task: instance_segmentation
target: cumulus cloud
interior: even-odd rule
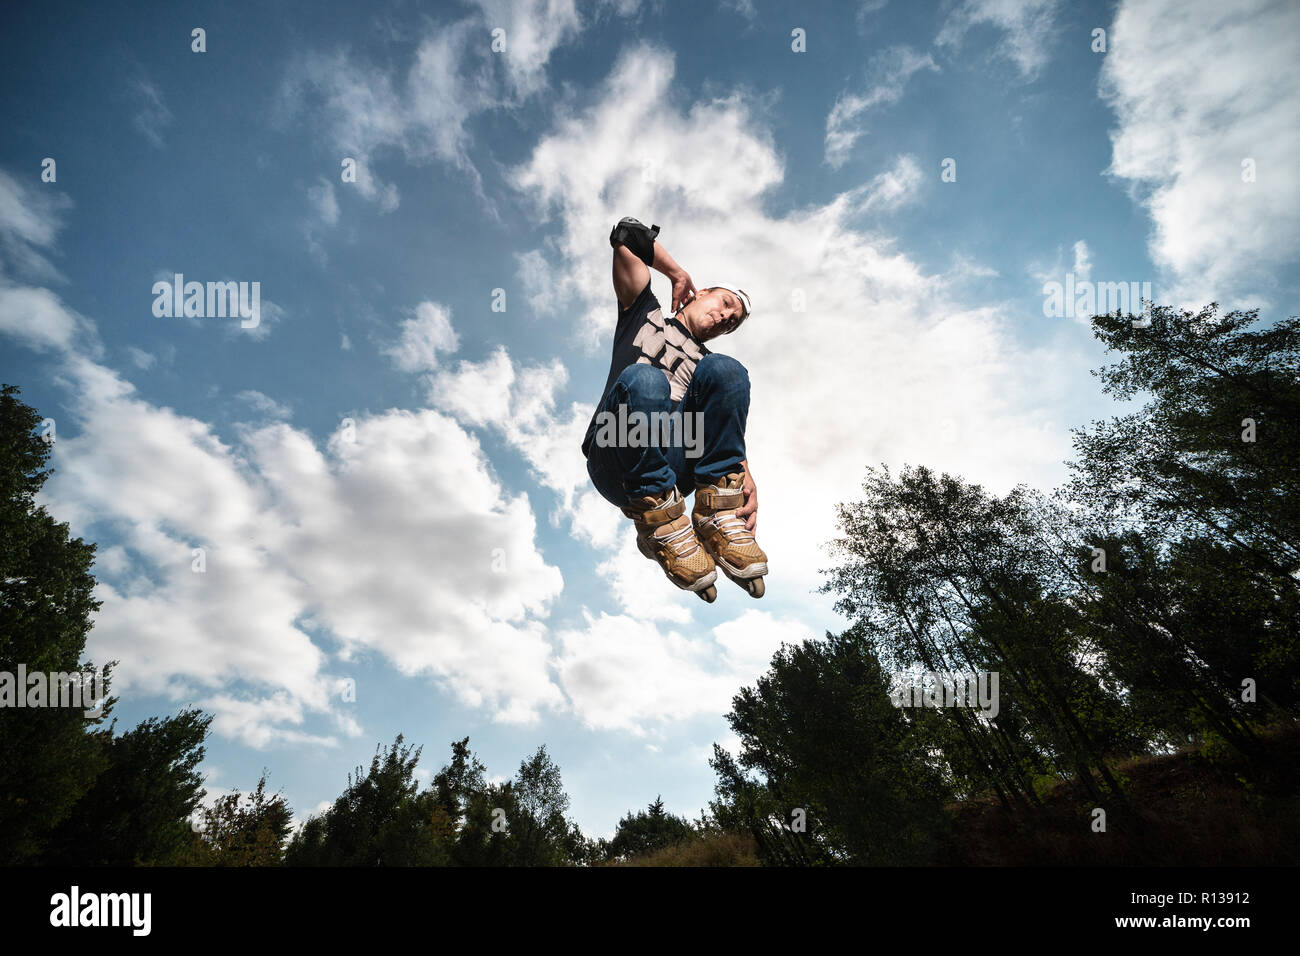
[[[1129,184],[1151,218],[1150,255],[1163,274],[1159,289],[1183,307],[1198,308],[1213,300],[1245,307],[1260,304],[1273,288],[1277,268],[1295,261],[1300,244],[1294,213],[1300,206],[1300,182],[1294,174],[1294,158],[1300,150],[1300,127],[1294,119],[1300,96],[1300,6],[1254,0],[1227,6],[1209,2],[1122,3],[1115,15],[1101,77],[1101,94],[1116,113],[1110,173]]]
[[[144,401],[129,382],[79,346],[78,328],[87,324],[45,289],[4,288],[5,333],[61,359],[56,381],[77,397],[54,451],[55,474],[42,491],[42,502],[88,539],[114,537],[96,565],[98,610],[86,650],[91,660],[119,659],[114,688],[118,694],[161,694],[211,711],[216,732],[258,748],[275,743],[329,745],[362,729],[338,702],[348,663],[360,653],[381,655],[403,673],[434,678],[467,705],[483,708],[499,721],[530,722],[566,702],[549,669],[550,649],[543,621],[563,585],[560,572],[540,555],[529,499],[501,487],[477,440],[449,416],[433,409],[367,414],[342,424],[323,447],[307,433],[282,422],[240,427],[236,443],[222,439],[208,423]],[[250,389],[238,396],[268,418],[284,417],[289,409]],[[443,346],[454,333],[434,322]],[[328,634],[336,660],[317,641]]]
[[[401,323],[399,341],[383,350],[401,371],[416,372],[434,370],[438,365],[438,352],[454,352],[459,346],[459,339],[451,324],[450,311],[444,306],[431,302],[422,302],[416,308],[413,314]]]
[[[454,370],[443,370],[430,380],[429,402],[452,413],[463,424],[490,429],[504,439],[528,464],[535,480],[558,495],[557,523],[567,516],[573,537],[607,553],[596,562],[594,571],[604,581],[611,603],[623,613],[642,621],[663,620],[685,625],[692,619],[689,605],[699,598],[666,586],[661,569],[638,552],[626,518],[590,487],[586,464],[580,453],[581,441],[595,405],[572,402],[561,412],[554,397],[567,383],[567,372],[559,362],[522,368],[512,361],[504,348],[499,348],[485,362],[461,361]]]
[[[766,670],[770,657],[784,643],[798,643],[814,636],[804,623],[755,609],[748,609],[734,619],[714,628],[712,638],[684,634],[675,628],[663,633],[654,624],[630,615],[585,614],[585,627],[559,631],[558,672],[578,718],[588,727],[629,731],[637,736],[692,717],[726,712],[738,687],[752,682]]]
[[[347,672],[333,668],[312,635],[322,630],[340,643],[343,663],[360,651],[378,652],[404,673],[435,676],[464,701],[506,720],[527,721],[563,702],[546,669],[548,646],[538,621],[562,587],[560,572],[541,558],[527,497],[507,495],[496,481],[477,442],[445,415],[429,410],[360,416],[320,447],[308,434],[281,422],[246,431],[238,446],[227,445],[200,421],[142,402],[128,383],[100,366],[72,357],[66,374],[84,396],[77,435],[60,434],[56,475],[46,488],[51,509],[84,533],[113,529],[129,562],[116,562],[96,591],[103,603],[87,651],[97,658],[122,660],[118,689],[189,697],[219,715],[215,727],[256,747],[277,741],[329,741],[302,728],[308,712],[336,710],[336,686]]]
[[[29,348],[39,351],[70,349],[81,334],[89,335],[89,327],[85,320],[64,306],[58,296],[44,288],[0,284],[0,331],[17,339]]]
[[[240,425],[232,442],[202,420],[148,402],[123,375],[99,363],[93,321],[77,316],[46,288],[2,286],[0,331],[20,344],[54,355],[56,382],[74,396],[54,450],[55,473],[42,492],[42,502],[88,540],[112,539],[96,566],[98,610],[86,650],[90,660],[119,660],[114,689],[119,695],[158,694],[211,711],[216,732],[255,747],[289,743],[325,746],[362,731],[338,693],[357,655],[378,655],[406,675],[432,677],[468,706],[482,708],[499,721],[526,723],[567,703],[553,675],[545,619],[564,584],[561,574],[539,551],[530,500],[501,486],[477,439],[447,414],[431,408],[359,414],[343,422],[325,444],[282,421]],[[423,302],[408,319],[394,357],[410,371],[429,371],[457,341],[445,308]],[[520,372],[510,413],[521,426],[544,417],[561,368]],[[237,396],[265,418],[282,418],[290,410],[259,392],[248,389]],[[13,221],[31,221],[32,209],[19,209]]]

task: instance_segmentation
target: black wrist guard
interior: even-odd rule
[[[610,236],[610,244],[613,249],[623,244],[648,266],[653,266],[654,258],[654,244],[660,228],[656,225],[647,227],[635,218],[625,217],[612,230]]]

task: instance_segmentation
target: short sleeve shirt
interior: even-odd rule
[[[620,308],[614,338],[610,370],[602,395],[602,402],[622,372],[631,364],[649,364],[661,370],[669,380],[671,400],[678,403],[684,397],[699,361],[710,352],[682,323],[672,316],[665,317],[659,302],[651,290],[651,284],[648,280],[646,286],[627,309]],[[584,455],[588,453],[596,425],[596,415],[592,416],[582,447]]]

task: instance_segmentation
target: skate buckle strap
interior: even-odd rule
[[[718,510],[727,510],[740,507],[743,503],[743,491],[739,489],[725,491],[720,491],[713,486],[700,486],[697,490],[696,499],[707,507]]]

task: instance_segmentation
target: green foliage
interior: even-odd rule
[[[1128,584],[1128,595],[1144,603],[1145,618],[1156,617],[1150,605],[1159,600],[1167,610],[1155,622],[1187,671],[1180,685],[1188,710],[1242,750],[1253,747],[1250,722],[1239,705],[1242,678],[1254,678],[1261,692],[1256,712],[1271,711],[1274,717],[1300,715],[1300,420],[1300,320],[1294,317],[1257,330],[1258,311],[1219,314],[1213,303],[1195,315],[1165,307],[1153,308],[1150,328],[1133,328],[1132,316],[1099,316],[1093,321],[1098,338],[1124,357],[1099,373],[1106,390],[1122,400],[1147,395],[1141,410],[1075,431],[1076,460],[1069,496],[1091,514],[1097,535],[1128,532],[1148,542],[1142,561],[1151,572]],[[1129,628],[1129,646],[1137,641],[1137,627]]]
[[[186,710],[171,718],[149,718],[128,733],[106,739],[107,766],[66,819],[52,832],[44,862],[57,865],[176,865],[182,862],[192,840],[191,820],[205,792],[197,768],[204,756],[204,742],[212,717],[197,710]]]
[[[1106,391],[1123,401],[1146,396],[1143,408],[1077,432],[1071,484],[1050,497],[1020,487],[1000,498],[960,479],[921,468],[869,470],[862,501],[839,506],[840,532],[826,586],[854,625],[843,635],[776,655],[770,673],[736,697],[730,719],[745,746],[738,762],[716,747],[717,820],[751,830],[767,862],[812,864],[916,857],[942,825],[941,815],[910,817],[899,809],[909,800],[996,798],[1009,813],[1038,812],[1063,782],[1087,799],[1127,800],[1128,779],[1113,769],[1122,760],[1202,742],[1211,761],[1263,754],[1262,728],[1300,714],[1300,323],[1294,317],[1259,330],[1255,312],[1220,315],[1213,304],[1197,315],[1156,306],[1146,326],[1129,316],[1095,316],[1095,333],[1121,359],[1098,372]],[[847,702],[883,698],[884,667],[898,678],[921,672],[998,673],[1000,702],[996,719],[980,719],[964,708],[911,708],[895,714]],[[808,833],[794,833],[787,820],[793,805],[808,809]],[[837,663],[854,646],[856,670]],[[869,768],[877,763],[893,769],[877,781]],[[904,838],[900,823],[916,819],[916,830]]]
[[[363,775],[360,766],[349,778],[347,787],[325,814],[309,821],[292,839],[286,851],[285,864],[300,866],[404,866],[437,865],[447,862],[446,848],[436,839],[433,796],[420,797],[414,774],[421,750],[404,745],[400,733],[390,749],[377,748],[368,772]]]
[[[713,765],[720,777],[715,813],[728,826],[752,833],[766,862],[782,864],[846,863],[880,865],[925,862],[946,824],[942,804],[951,791],[941,772],[926,760],[925,740],[888,697],[889,682],[872,645],[860,629],[782,649],[774,657],[769,672],[735,698],[729,722],[742,743],[738,762],[716,746]],[[745,776],[741,770],[758,772],[762,784]]]
[[[242,793],[235,792],[219,797],[212,806],[202,808],[198,821],[199,830],[192,837],[191,845],[185,861],[188,865],[236,867],[280,865],[292,826],[292,811],[280,794],[269,796],[266,792],[266,774],[264,770],[255,790],[248,794],[246,804]]]
[[[558,866],[588,861],[591,846],[565,814],[569,806],[559,770],[542,746],[530,759],[522,762],[515,778],[501,784],[485,783],[485,768],[468,748],[468,737],[452,744],[452,760],[435,775],[428,789],[420,793],[414,777],[420,750],[402,746],[401,734],[391,749],[377,752],[367,774],[349,778],[349,786],[328,811],[309,820],[291,839],[284,858],[289,866]]]
[[[78,538],[70,538],[68,524],[57,522],[33,500],[52,472],[47,467],[51,446],[35,432],[41,421],[40,414],[17,398],[19,389],[5,384],[0,390],[0,670],[16,676],[20,663],[30,672],[93,674],[93,664],[80,662],[92,613],[100,604],[91,597],[95,583],[90,573],[95,547]],[[109,699],[98,718],[86,719],[83,709],[63,707],[31,708],[0,707],[0,864],[37,862],[49,832],[65,818],[106,765],[102,735],[90,732],[112,713]]]
[[[511,866],[552,866],[565,865],[582,859],[586,848],[581,831],[566,816],[570,801],[562,786],[560,768],[551,760],[543,744],[529,759],[522,762],[515,777],[505,789],[506,817],[508,824],[506,840],[507,851],[506,858]]]
[[[667,812],[661,798],[657,797],[644,811],[630,812],[619,821],[614,837],[601,846],[601,857],[606,860],[626,859],[635,856],[648,854],[681,843],[695,835],[696,831],[687,819]]]

